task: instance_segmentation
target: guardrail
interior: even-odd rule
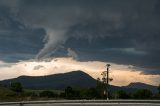
[[[10,106],[14,105],[19,106],[34,106],[36,105],[41,106],[39,105],[46,106],[44,105],[51,106],[62,106],[60,105],[67,106],[93,106],[93,105],[96,106],[108,106],[106,105],[115,106],[160,106],[160,100],[52,100],[48,101],[29,101],[13,102],[0,102],[0,106]]]

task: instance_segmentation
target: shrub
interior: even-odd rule
[[[52,97],[56,97],[57,95],[57,94],[51,91],[43,91],[41,92],[40,92],[39,96],[42,97],[48,97],[48,98]]]

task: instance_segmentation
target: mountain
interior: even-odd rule
[[[66,73],[58,74],[49,75],[45,76],[19,76],[21,77],[6,80],[0,81],[1,84],[9,85],[12,82],[21,82],[24,88],[33,89],[51,89],[64,90],[67,86],[71,86],[77,88],[86,88],[95,87],[96,85],[96,80],[86,73],[82,71],[78,70],[79,71],[74,71]],[[157,92],[157,87],[155,86],[150,85],[138,82],[134,82],[136,83],[130,83],[129,85],[125,86],[120,86],[122,87],[111,85],[110,85],[109,89],[111,92],[121,90],[123,90],[127,92],[132,92],[138,89],[148,89],[152,91],[153,92]]]
[[[130,84],[126,86],[122,86],[125,88],[129,88],[130,90],[130,88],[135,89],[148,89],[152,91],[153,92],[158,92],[157,87],[158,86],[155,86],[143,83],[139,82],[133,82],[135,83],[130,83]]]
[[[18,82],[22,83],[22,84],[24,88],[35,89],[63,89],[67,87],[68,86],[70,86],[78,88],[84,88],[95,87],[96,85],[96,80],[92,78],[92,77],[85,73],[81,71],[74,71],[72,72],[64,73],[60,74],[56,74],[45,76],[19,76],[21,77],[6,80],[0,81],[1,84],[5,84],[8,85],[12,82]]]

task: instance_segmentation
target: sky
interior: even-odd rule
[[[81,70],[89,74],[95,79],[101,76],[101,72],[106,70],[105,64],[111,64],[110,71],[110,76],[114,78],[111,84],[122,86],[134,82],[141,82],[154,85],[160,84],[160,17],[160,0],[84,0],[1,0],[0,3],[0,80],[18,77],[22,75],[39,76],[68,72],[72,71]]]

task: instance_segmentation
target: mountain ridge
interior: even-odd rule
[[[9,79],[0,81],[0,83],[8,85],[12,82],[21,82],[24,87],[24,88],[33,89],[54,89],[63,90],[68,86],[70,86],[78,88],[84,88],[95,87],[96,85],[96,80],[93,78],[88,74],[80,70],[76,70],[78,71],[73,71],[65,73],[61,73],[49,75],[43,76],[25,76],[25,75],[17,77],[18,78]],[[135,91],[133,90],[140,89],[149,89],[153,92],[157,92],[157,87],[152,85],[147,84],[139,82],[133,82],[126,86],[121,86],[110,85],[110,89],[111,91],[124,90],[128,92]]]
[[[132,88],[135,89],[133,88],[138,89],[148,89],[155,93],[156,92],[158,92],[157,87],[157,86],[152,85],[140,82],[133,82],[128,85],[123,87],[130,88]]]
[[[16,78],[4,80],[0,81],[0,83],[8,85],[12,82],[21,82],[23,84],[24,88],[35,89],[63,89],[68,86],[79,87],[85,88],[88,87],[94,87],[96,86],[96,82],[95,79],[94,79],[86,73],[83,72],[79,70],[78,71],[74,71],[66,73],[55,74],[44,76],[20,76]]]

